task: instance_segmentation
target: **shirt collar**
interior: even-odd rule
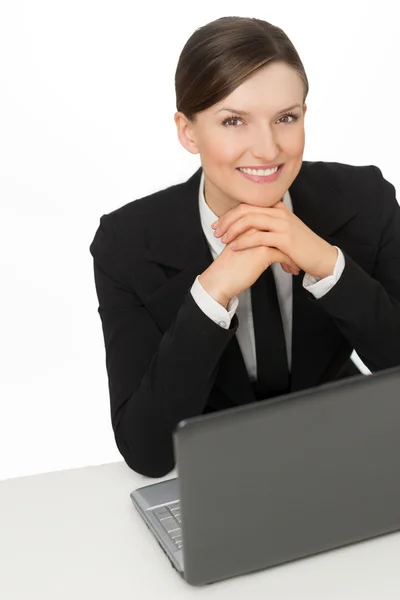
[[[220,254],[224,249],[226,244],[222,243],[221,238],[216,238],[214,235],[214,231],[211,226],[218,218],[205,201],[204,190],[204,172],[202,169],[199,188],[199,206],[202,228],[212,252],[214,256]],[[288,189],[283,196],[283,201],[289,210],[293,210],[291,198]]]

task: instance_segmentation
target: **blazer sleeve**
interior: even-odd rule
[[[113,226],[111,215],[103,215],[90,247],[93,258],[95,286],[99,304],[98,309],[101,320],[104,340],[112,425],[117,446],[128,466],[138,473],[150,477],[161,477],[170,471],[175,465],[173,446],[173,430],[180,420],[189,418],[203,413],[216,377],[219,359],[238,327],[238,318],[234,315],[229,329],[222,328],[207,316],[196,303],[189,290],[169,329],[162,333],[134,290],[127,283],[127,279],[124,275],[124,262],[117,233]]]
[[[369,369],[373,372],[400,365],[400,207],[396,198],[394,186],[384,178],[379,168],[372,165],[378,210],[376,225],[380,227],[380,242],[372,275],[366,273],[345,251],[345,268],[339,280],[329,292],[318,300],[309,295],[310,301],[315,302],[322,307],[332,316],[341,332],[349,342]]]

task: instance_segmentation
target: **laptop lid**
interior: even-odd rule
[[[182,522],[185,578],[190,584],[199,585],[246,573],[400,529],[400,368],[396,367],[367,376],[361,375],[268,400],[192,418],[180,423],[174,433]]]

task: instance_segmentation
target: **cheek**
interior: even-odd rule
[[[283,145],[288,155],[295,157],[303,153],[305,144],[305,134],[304,129],[297,131],[295,135],[289,136]]]
[[[212,140],[203,141],[201,151],[204,162],[208,162],[219,163],[220,165],[236,163],[241,152],[238,143],[232,137],[224,136],[219,137],[215,135]]]

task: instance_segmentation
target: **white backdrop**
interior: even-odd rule
[[[397,24],[392,14],[392,1],[303,2],[225,1],[195,4],[175,1],[152,3],[117,0],[92,0],[44,1],[0,0],[0,276],[0,479],[120,460],[111,428],[104,348],[89,247],[102,215],[144,195],[188,178],[200,166],[199,157],[189,154],[178,142],[173,116],[175,111],[174,74],[180,50],[196,28],[220,16],[233,15],[260,17],[283,28],[294,43],[305,66],[310,84],[306,122],[305,160],[328,160],[358,164],[376,164],[397,189],[400,184],[397,145],[400,133],[398,64],[400,56]]]

